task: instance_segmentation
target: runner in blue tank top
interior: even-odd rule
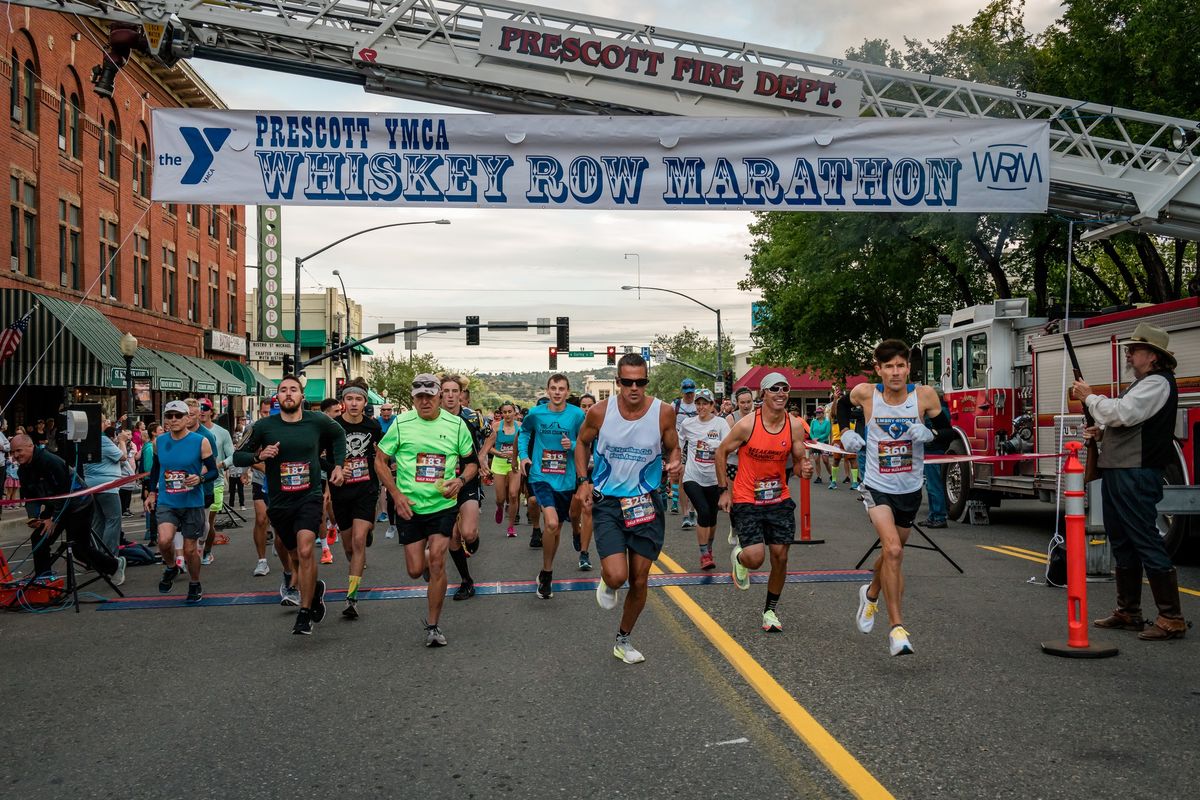
[[[663,480],[678,481],[682,474],[674,408],[644,393],[648,382],[646,362],[637,354],[624,354],[618,363],[618,392],[605,403],[592,406],[581,428],[575,453],[575,467],[579,474],[576,496],[582,504],[592,509],[593,535],[601,562],[601,577],[596,590],[597,603],[606,611],[616,607],[619,588],[628,580],[630,585],[612,654],[630,665],[646,659],[631,643],[630,634],[646,602],[648,576],[651,565],[661,552],[665,535],[663,503],[658,491]],[[590,478],[586,472],[594,441],[595,445],[594,466]]]

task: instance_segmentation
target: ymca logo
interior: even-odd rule
[[[972,154],[977,180],[989,189],[999,191],[1024,191],[1044,182],[1044,175],[1038,154],[1029,152],[1030,146],[1018,144],[996,144],[987,146],[982,153],[976,152]]]
[[[186,185],[199,184],[209,176],[214,157],[224,144],[232,132],[231,128],[210,128],[180,127],[180,133],[192,154],[192,161],[179,183]]]

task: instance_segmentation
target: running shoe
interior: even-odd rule
[[[823,481],[820,477],[816,477],[818,478],[815,478],[814,483],[816,485],[821,485]]]
[[[578,571],[592,571],[592,566],[589,554],[587,551],[581,551],[578,562]]]
[[[674,514],[679,514],[679,507],[677,503],[673,503],[671,507],[671,513]]]
[[[768,609],[763,613],[762,622],[762,628],[764,632],[773,633],[778,633],[783,631],[782,625],[775,611]]]
[[[732,579],[737,588],[743,590],[748,590],[750,586],[750,570],[740,562],[739,556],[743,549],[740,545],[735,545],[731,553]]]
[[[211,565],[215,559],[211,552],[202,555],[201,560],[201,565],[206,566]]]
[[[596,600],[599,606],[605,610],[611,610],[616,607],[618,598],[618,589],[613,589],[609,587],[603,578],[597,581],[596,593]]]
[[[727,541],[729,545],[734,546],[738,545],[739,541],[737,534],[731,524],[727,537]]]
[[[378,522],[388,522],[388,514],[385,512],[381,512],[378,516],[376,520]]]
[[[293,629],[293,635],[311,635],[313,632],[313,624],[309,612],[302,608],[297,614]]]
[[[230,543],[229,537],[221,533],[217,533],[214,540],[214,546],[225,545]]]
[[[506,534],[508,538],[516,538],[517,534],[513,525],[509,525],[507,529]]]
[[[253,576],[257,577],[269,575],[270,567],[266,558],[258,560],[253,571]]]
[[[890,655],[895,656],[913,654],[914,650],[909,640],[907,631],[902,626],[898,625],[893,627],[889,635],[889,645]]]
[[[198,582],[189,582],[188,593],[185,601],[189,604],[196,604],[200,602],[203,597],[203,592],[201,584]]]
[[[339,539],[339,530],[335,528],[328,529],[325,541],[326,541],[327,545],[332,545],[337,543]]]
[[[844,477],[842,481],[843,484],[849,484],[850,482],[850,478],[848,477]]]
[[[505,507],[502,505],[498,505],[495,514],[495,524],[500,524],[503,520]]]
[[[537,549],[542,547],[542,532],[540,528],[533,528],[531,538],[529,544],[529,548]]]
[[[320,561],[321,564],[334,564],[334,558],[331,549],[326,545],[322,550]]]
[[[166,593],[170,592],[174,580],[181,572],[180,568],[176,566],[172,566],[164,569],[163,573],[158,586],[160,593]]]
[[[627,664],[635,664],[644,662],[645,658],[642,653],[635,648],[631,643],[629,635],[622,635],[618,634],[613,650],[613,655]]]
[[[281,601],[280,605],[287,606],[300,607],[301,597],[299,589],[294,587],[289,588],[285,587],[281,593]]]
[[[878,607],[878,598],[874,601],[869,600],[868,595],[869,584],[865,584],[860,587],[859,592],[859,602],[856,617],[856,624],[859,631],[866,634],[872,631]]]
[[[686,515],[681,523],[681,529],[694,529],[696,526],[690,515]]]
[[[440,630],[438,625],[434,624],[425,626],[425,646],[430,648],[435,647],[441,647],[447,644],[446,638]]]
[[[323,598],[326,590],[326,583],[322,580],[318,579],[315,586],[314,593],[311,605],[311,615],[313,623],[318,623],[322,622],[326,614],[326,605]]]
[[[854,491],[858,490],[859,486],[860,485],[856,482],[850,484],[849,490]]]
[[[397,529],[395,525],[389,525],[384,536],[388,539],[392,539],[396,537],[397,533]]]
[[[836,490],[837,488],[837,481],[835,480],[831,480],[828,485],[828,490]]]
[[[120,586],[125,582],[126,576],[126,569],[127,561],[125,557],[122,556],[117,558],[117,570],[111,575],[110,579],[114,586]]]
[[[552,573],[544,570],[539,572],[537,579],[537,588],[536,593],[538,598],[546,600],[550,599],[553,595],[553,580]]]
[[[475,595],[475,588],[473,582],[463,582],[455,592],[452,598],[455,601],[461,601],[469,599]]]
[[[357,600],[348,598],[346,601],[346,606],[341,613],[344,619],[355,620],[359,619],[359,614],[357,611]]]
[[[715,570],[715,563],[714,558],[711,553],[705,553],[700,556],[700,569],[704,571]]]

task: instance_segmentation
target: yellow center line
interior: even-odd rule
[[[996,547],[981,545],[976,545],[982,549],[1012,557],[1020,558],[1042,564],[1046,564],[1046,556],[1038,554],[1034,556],[1024,554],[1036,552],[1025,549],[1007,545]],[[1200,591],[1180,586],[1178,588],[1181,593],[1193,596],[1200,597]],[[1148,580],[1142,583],[1148,585]]]
[[[1011,545],[998,545],[1003,549],[1011,551],[1015,553],[1021,553],[1045,559],[1047,554],[1043,551],[1036,551]]]
[[[662,589],[762,698],[857,798],[894,798],[891,794],[834,738],[743,648],[703,609],[679,586],[667,586]],[[684,569],[663,552],[659,560],[673,573],[686,573]],[[651,572],[657,571],[657,565],[652,565]]]

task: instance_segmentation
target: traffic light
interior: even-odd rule
[[[734,374],[732,370],[725,370],[723,377],[723,388],[721,393],[723,397],[730,397],[732,394],[732,390],[734,382]]]
[[[558,348],[553,346],[548,348],[549,360],[549,369],[553,371],[557,370],[557,364]]]
[[[563,351],[570,351],[569,332],[569,317],[556,317],[557,327],[557,349]]]
[[[607,346],[607,365],[612,366],[616,364],[616,346]]]
[[[476,346],[480,345],[480,331],[479,327],[480,321],[480,316],[466,316],[466,344],[469,346]]]
[[[340,397],[342,392],[345,387],[346,383],[346,377],[336,377],[335,382],[336,390],[335,397]]]
[[[341,331],[336,329],[330,332],[330,350],[335,350],[341,346]]]
[[[283,375],[295,375],[295,360],[293,354],[284,354],[282,358],[282,369]]]

